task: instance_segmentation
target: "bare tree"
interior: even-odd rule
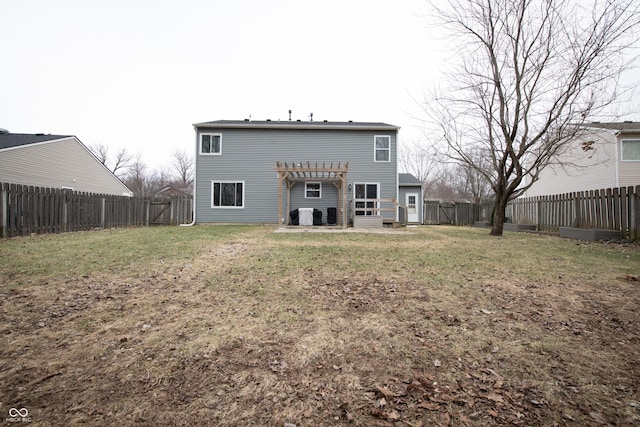
[[[413,144],[408,146],[404,145],[400,146],[399,154],[398,154],[400,163],[403,170],[411,174],[424,183],[428,181],[436,175],[438,174],[440,165],[435,156],[435,152],[427,147],[417,144]]]
[[[114,156],[110,156],[109,149],[105,144],[93,144],[89,148],[99,161],[114,174],[120,177],[125,173],[133,158],[131,154],[124,148],[119,150]]]
[[[181,149],[180,149],[173,152],[173,156],[171,166],[175,177],[178,184],[184,189],[190,188],[193,183],[193,166],[194,164],[193,157]]]
[[[616,100],[620,90],[619,77],[631,64],[633,59],[629,54],[640,19],[638,0],[594,0],[589,3],[566,0],[448,0],[446,6],[438,7],[433,0],[435,15],[442,28],[450,31],[458,60],[453,67],[450,86],[425,104],[427,119],[437,130],[439,150],[450,159],[479,173],[490,183],[494,196],[495,208],[491,235],[502,235],[506,206],[509,200],[520,195],[538,179],[540,171],[557,161],[568,145],[581,131],[581,124],[601,113]]]
[[[129,167],[123,180],[126,186],[132,191],[135,196],[142,197],[157,197],[161,189],[167,185],[168,179],[166,172],[164,170],[156,171],[150,170],[142,160],[140,155],[138,155]]]

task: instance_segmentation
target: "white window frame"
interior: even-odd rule
[[[308,182],[305,182],[305,199],[321,199],[322,197],[322,182],[312,181]],[[318,192],[318,196],[309,196],[309,191],[315,192],[317,191]],[[318,189],[310,189],[309,184],[318,185]]]
[[[198,150],[200,155],[211,156],[217,156],[222,155],[222,134],[220,133],[202,133],[199,135],[198,142],[199,145]],[[218,152],[203,152],[202,149],[202,140],[203,136],[209,136],[213,137],[215,136],[219,137],[220,146]]]
[[[245,200],[246,188],[245,181],[229,180],[211,180],[211,209],[245,209]],[[214,198],[215,198],[215,184],[230,184],[228,183],[237,184],[242,184],[242,206],[216,206]]]
[[[624,143],[627,142],[635,142],[636,144],[640,144],[640,138],[630,138],[626,139],[622,139],[620,145],[620,157],[621,161],[626,162],[636,162],[640,161],[640,158],[636,159],[625,159],[624,156]]]
[[[358,185],[364,185],[365,193],[365,199],[367,199],[366,194],[367,186],[372,185],[376,185],[376,195],[375,199],[379,201],[374,202],[369,202],[373,206],[367,206],[365,202],[365,207],[358,207],[354,206],[354,215],[363,216],[381,216],[381,212],[378,210],[375,214],[371,212],[370,213],[365,209],[372,209],[379,208],[380,206],[379,200],[380,196],[381,186],[379,182],[353,182],[353,191],[352,198],[356,200],[356,193]],[[358,214],[358,212],[362,212],[362,214]],[[363,202],[357,202],[358,204]]]
[[[391,136],[387,135],[374,135],[374,162],[379,163],[389,163],[391,160]],[[377,142],[378,138],[386,138],[388,141],[388,147],[386,148],[378,148],[377,146]],[[389,154],[387,160],[378,160],[377,157],[377,153],[380,151],[385,151]]]

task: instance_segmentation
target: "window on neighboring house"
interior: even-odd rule
[[[390,136],[374,136],[374,162],[390,162]]]
[[[622,158],[621,156],[622,161],[640,161],[640,139],[630,140],[622,140],[621,145],[622,143]]]
[[[305,182],[305,198],[313,198],[320,199],[321,197],[322,187],[320,182]]]
[[[221,145],[222,143],[221,138],[221,134],[200,134],[200,154],[219,155],[221,154]]]
[[[217,208],[240,208],[244,207],[244,182],[212,181],[212,207]]]

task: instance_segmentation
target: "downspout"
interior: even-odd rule
[[[185,224],[179,224],[184,227],[191,226],[195,225],[196,221],[196,199],[197,169],[198,147],[198,131],[194,125],[196,135],[196,139],[195,148],[196,146],[194,157],[194,165],[193,184],[192,207],[193,211],[192,218],[192,222]]]

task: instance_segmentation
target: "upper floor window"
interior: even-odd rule
[[[220,155],[221,153],[222,138],[221,134],[200,134],[200,154]]]
[[[378,135],[374,137],[374,162],[390,162],[390,150],[391,142],[390,144],[391,136],[378,136]]]
[[[622,140],[621,144],[622,146],[622,158],[621,156],[622,161],[640,161],[640,139],[630,139],[628,140]]]
[[[305,198],[321,198],[322,187],[320,182],[305,182]]]

